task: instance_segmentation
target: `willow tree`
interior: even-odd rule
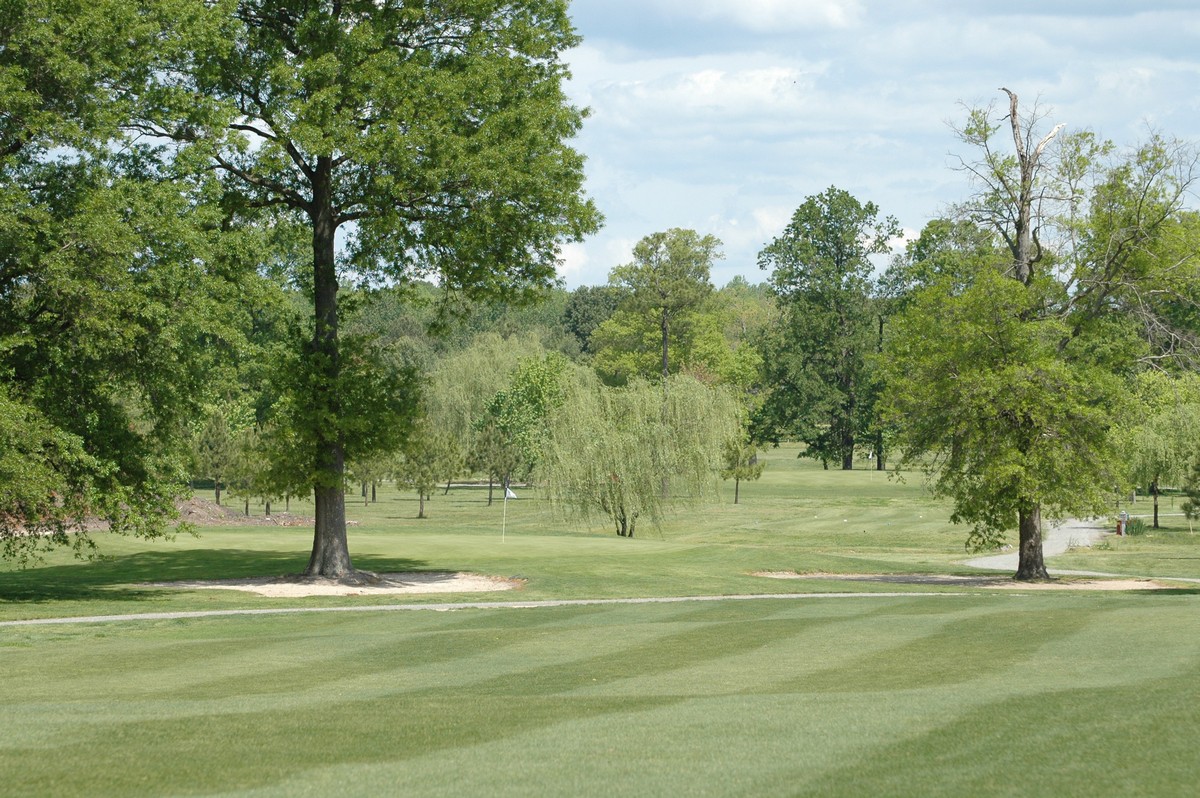
[[[223,201],[237,220],[261,214],[303,225],[311,235],[311,262],[294,277],[311,295],[313,315],[303,360],[309,378],[294,415],[316,504],[313,548],[306,574],[341,577],[353,572],[345,534],[344,477],[346,457],[366,457],[369,451],[348,451],[356,423],[342,398],[347,387],[339,330],[338,284],[344,279],[398,283],[430,277],[450,296],[522,298],[553,282],[560,245],[596,229],[599,215],[582,195],[582,157],[567,144],[581,124],[582,113],[567,102],[561,86],[568,73],[559,55],[579,42],[569,22],[566,0],[457,0],[444,4],[400,0],[225,0],[212,3],[179,3],[165,54],[141,89],[142,115],[135,128],[173,145],[175,168],[220,174]]]
[[[1194,305],[1194,283],[1200,275],[1200,238],[1183,234],[1196,223],[1183,206],[1196,176],[1196,152],[1179,143],[1156,136],[1125,154],[1086,131],[1064,135],[1061,124],[1044,133],[1039,113],[1023,114],[1015,94],[1008,92],[1007,114],[998,120],[994,108],[974,109],[960,134],[979,157],[963,163],[976,182],[977,194],[960,209],[965,217],[993,231],[1002,244],[992,258],[973,252],[951,268],[942,263],[897,320],[883,361],[888,377],[887,401],[907,458],[927,467],[936,490],[954,501],[953,520],[971,524],[970,543],[992,546],[1015,527],[1019,537],[1018,580],[1047,578],[1042,549],[1042,518],[1102,511],[1111,502],[1112,488],[1125,480],[1110,431],[1129,411],[1127,382],[1148,363],[1195,350],[1194,332],[1173,325],[1167,308]]]
[[[708,386],[687,375],[672,377],[664,410],[662,387],[641,380],[620,388],[606,387],[588,374],[570,386],[561,410],[550,417],[549,435],[538,470],[538,481],[545,485],[552,503],[587,523],[604,517],[620,536],[633,537],[640,522],[658,523],[673,507],[697,503],[715,496],[725,443],[740,434],[738,405],[731,393],[723,388]],[[661,491],[662,478],[669,473],[673,487],[669,495]]]

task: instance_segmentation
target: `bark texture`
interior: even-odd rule
[[[315,463],[319,483],[315,489],[315,518],[313,551],[304,575],[338,578],[350,575],[353,571],[346,536],[344,481],[345,469],[345,449],[340,427],[341,407],[338,395],[340,371],[335,240],[336,225],[333,207],[331,158],[321,157],[313,176],[313,195],[310,211],[313,227],[315,327],[312,349],[317,368],[323,370],[314,399],[319,412],[315,419]]]
[[[1050,578],[1044,564],[1041,527],[1041,505],[1035,504],[1019,512],[1019,543],[1018,568],[1014,578],[1020,581],[1046,580]]]

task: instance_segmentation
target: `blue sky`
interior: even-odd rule
[[[938,2],[910,0],[573,0],[570,12],[584,43],[566,55],[574,75],[567,89],[573,102],[592,111],[575,146],[587,156],[588,191],[607,218],[605,228],[582,244],[565,248],[561,273],[568,287],[604,283],[612,267],[629,261],[633,244],[644,235],[677,226],[719,236],[725,256],[713,269],[713,283],[722,285],[738,273],[757,283],[767,276],[756,267],[757,252],[782,230],[804,198],[834,185],[896,217],[910,235],[970,191],[965,176],[952,169],[956,155],[970,154],[956,141],[951,126],[965,117],[964,106],[1006,102],[998,88],[1005,86],[1020,94],[1023,109],[1035,103],[1070,129],[1090,128],[1120,145],[1136,143],[1151,128],[1179,138],[1200,141],[1200,10],[1195,0]]]

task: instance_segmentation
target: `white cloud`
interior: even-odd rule
[[[1200,97],[1193,89],[1200,72],[1194,44],[1200,21],[1194,2],[1158,0],[1152,5],[1178,4],[1178,12],[1158,13],[1111,1],[1105,14],[1093,4],[1019,2],[1015,5],[906,3],[870,4],[855,0],[577,0],[571,7],[583,13],[585,43],[568,55],[575,77],[568,88],[573,101],[594,111],[576,143],[588,157],[588,189],[608,218],[606,229],[583,244],[589,258],[571,257],[566,278],[577,285],[604,282],[611,267],[629,261],[632,244],[644,235],[678,226],[720,236],[727,256],[714,270],[714,281],[740,272],[757,281],[765,277],[755,266],[757,252],[782,231],[802,199],[835,185],[897,217],[907,230],[898,247],[970,190],[963,175],[951,169],[955,154],[968,154],[947,125],[964,119],[965,107],[1004,101],[997,87],[1005,85],[1020,93],[1024,109],[1039,101],[1052,121],[1093,128],[1123,145],[1144,136],[1148,120],[1170,135],[1195,136],[1200,128]]]
[[[864,12],[859,0],[666,0],[665,4],[670,11],[683,15],[694,15],[705,21],[730,23],[747,30],[759,33],[775,33],[822,28],[848,28],[859,24]]]
[[[570,242],[563,245],[560,249],[557,270],[559,277],[570,283],[585,274],[590,260],[588,251],[584,244]]]
[[[795,209],[781,206],[755,208],[751,214],[754,221],[754,235],[765,244],[782,233],[787,226]]]

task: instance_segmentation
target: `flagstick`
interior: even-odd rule
[[[507,506],[508,498],[517,498],[515,494],[510,490],[508,479],[506,478],[503,483],[504,495],[504,499],[502,519],[502,544],[505,540]]]

